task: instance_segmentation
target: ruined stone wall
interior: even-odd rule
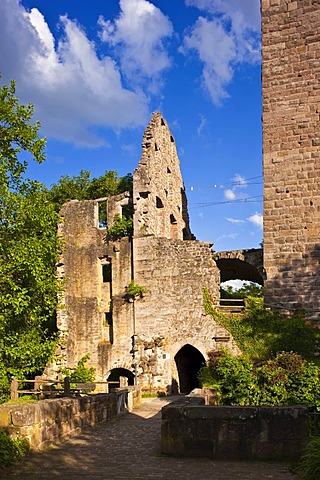
[[[176,149],[175,141],[167,125],[160,113],[155,113],[144,134],[142,146],[142,157],[138,166],[134,173],[133,201],[134,205],[134,233],[135,237],[152,234],[158,237],[174,238],[176,239],[191,238],[187,208],[187,200],[180,170],[180,163]]]
[[[98,213],[98,201],[71,201],[63,206],[60,213],[63,220],[60,226],[60,233],[63,244],[63,251],[58,270],[64,283],[65,291],[61,300],[61,307],[58,312],[57,323],[61,338],[56,365],[52,365],[46,370],[49,376],[62,367],[74,368],[80,359],[87,354],[91,355],[88,364],[96,367],[96,380],[106,380],[107,373],[113,368],[131,366],[132,305],[125,301],[126,286],[131,282],[131,240],[127,238],[112,242],[106,242],[107,229],[99,228]]]
[[[121,214],[122,208],[132,202],[127,193],[113,197],[87,201],[71,201],[64,205],[60,213],[63,219],[60,229],[64,247],[59,269],[59,276],[65,281],[64,306],[58,311],[58,326],[62,340],[59,355],[61,364],[55,366],[74,368],[79,360],[86,354],[90,354],[90,364],[96,368],[96,380],[105,380],[111,369],[124,368],[135,374],[139,385],[165,391],[179,383],[175,355],[182,350],[179,360],[182,366],[195,362],[199,368],[205,360],[208,350],[218,348],[213,338],[226,336],[227,332],[216,324],[211,317],[205,315],[203,304],[203,289],[207,287],[214,303],[218,303],[220,279],[220,274],[211,249],[212,245],[194,240],[190,231],[186,197],[174,140],[166,122],[160,114],[155,113],[144,135],[142,156],[133,178],[133,212],[134,238],[125,237],[116,241],[111,239],[107,228],[103,208],[107,209],[107,223],[110,228],[115,213]],[[144,297],[129,301],[126,289],[132,279],[148,290]],[[235,353],[239,351],[231,338],[224,346]],[[196,370],[192,381],[197,383]],[[186,366],[185,377],[189,374]],[[188,389],[186,379],[184,389]],[[187,351],[182,349],[187,345]]]
[[[262,37],[263,125],[264,181],[264,264],[266,271],[265,294],[266,304],[291,308],[306,307],[309,317],[319,318],[320,308],[320,270],[319,266],[320,250],[320,7],[319,0],[262,0]]]
[[[182,346],[188,344],[198,349],[205,359],[208,351],[217,347],[213,339],[221,329],[210,316],[205,315],[203,304],[203,289],[207,287],[214,303],[219,297],[219,271],[212,256],[211,245],[206,242],[174,240],[147,236],[134,239],[134,279],[148,290],[143,298],[135,300],[135,332],[137,336],[139,361],[139,379],[145,384],[150,383],[154,386],[164,387],[172,384],[172,379],[178,381],[174,357]],[[225,346],[235,353],[239,352],[231,339]]]

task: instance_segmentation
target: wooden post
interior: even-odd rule
[[[11,384],[11,399],[13,400],[17,400],[18,398],[18,380],[15,378],[13,378]]]
[[[69,396],[71,395],[70,384],[70,379],[69,377],[65,377],[64,380],[64,396]]]

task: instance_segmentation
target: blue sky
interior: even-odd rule
[[[32,102],[35,107],[35,118],[41,121],[41,133],[47,137],[47,159],[42,165],[30,164],[28,175],[50,186],[63,175],[77,175],[81,169],[90,170],[93,177],[103,174],[105,170],[118,170],[120,176],[133,171],[140,159],[142,135],[154,111],[160,111],[166,119],[175,138],[188,198],[191,228],[198,240],[213,241],[215,251],[258,247],[262,239],[262,181],[260,7],[259,0],[84,0],[0,0],[0,71],[3,83],[16,79],[17,95],[22,103]]]

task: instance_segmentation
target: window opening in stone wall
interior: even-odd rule
[[[173,144],[174,143],[174,139],[172,135],[170,135],[170,140]]]
[[[169,167],[168,166],[167,169],[167,173],[169,173],[170,175],[171,171]]]
[[[105,312],[105,321],[106,325],[108,328],[108,339],[112,345],[114,341],[113,332],[113,318],[112,311],[108,311],[110,312]]]
[[[159,208],[163,208],[164,206],[162,201],[157,195],[156,198],[156,207]]]
[[[158,151],[159,150],[156,142],[155,144],[155,151]]]
[[[149,192],[139,192],[139,195],[140,197],[145,199],[148,198]]]
[[[98,216],[99,228],[107,228],[107,201],[100,201],[102,202],[98,202]]]
[[[121,213],[122,217],[125,217],[126,219],[133,218],[133,208],[132,203],[129,203],[129,204],[121,206]]]
[[[161,118],[161,126],[165,126],[165,123],[163,118]]]
[[[178,237],[178,225],[176,220],[173,214],[171,214],[170,217],[170,237],[173,239],[177,239]]]
[[[107,262],[107,263],[102,264],[102,271],[103,283],[111,283],[112,279],[111,264],[111,262]]]

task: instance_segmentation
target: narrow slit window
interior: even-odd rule
[[[103,283],[111,283],[112,279],[111,264],[109,261],[108,263],[102,264],[102,271]]]
[[[163,208],[164,206],[162,201],[157,195],[156,200],[156,207],[159,208]]]
[[[99,228],[107,228],[107,201],[100,201],[102,202],[98,202],[98,213],[99,217],[98,218],[99,224]]]

